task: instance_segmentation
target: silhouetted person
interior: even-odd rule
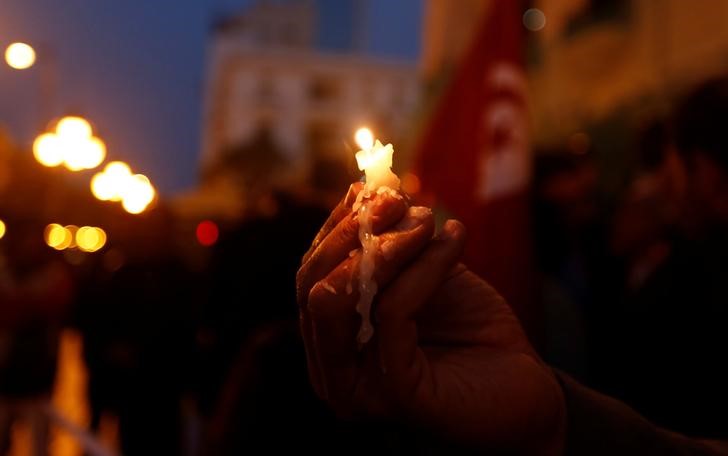
[[[211,418],[205,448],[208,454],[240,454],[251,448],[265,448],[270,451],[287,449],[293,440],[300,449],[334,448],[338,441],[329,433],[334,423],[330,414],[317,400],[307,381],[303,347],[298,330],[298,316],[293,278],[311,238],[327,215],[320,205],[286,193],[271,193],[261,205],[261,211],[252,214],[238,227],[224,233],[215,248],[211,270],[211,299],[203,315],[201,363],[202,409]]]
[[[683,207],[674,226],[659,252],[661,256],[633,289],[626,303],[624,346],[623,387],[628,400],[649,418],[662,425],[692,435],[728,438],[725,413],[728,408],[728,372],[719,360],[725,359],[728,348],[728,143],[724,123],[728,115],[728,78],[721,78],[706,83],[688,96],[678,108],[673,123],[675,145],[679,168],[670,173],[673,177],[672,187],[683,190],[672,199]]]
[[[160,207],[134,221],[128,242],[109,246],[123,252],[118,269],[105,272],[101,267],[83,294],[77,314],[77,323],[84,337],[84,356],[88,369],[88,387],[91,409],[92,427],[98,426],[102,413],[108,412],[118,417],[121,452],[125,454],[181,454],[183,446],[182,429],[182,409],[183,395],[189,388],[194,367],[191,358],[194,338],[191,311],[195,285],[193,278],[176,255],[170,240],[171,220]]]

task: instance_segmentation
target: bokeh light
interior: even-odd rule
[[[121,189],[125,186],[127,181],[131,175],[131,170],[127,164],[117,161],[108,163],[102,172],[95,174],[91,181],[91,189],[94,196],[98,199],[104,201],[121,201]]]
[[[0,222],[0,239],[1,239],[5,236],[6,230],[6,225],[1,219]]]
[[[44,237],[46,244],[50,247],[60,251],[64,250],[77,248],[83,252],[96,252],[105,246],[107,240],[107,236],[104,230],[98,227],[86,226],[78,227],[74,225],[63,226],[56,223],[52,223],[47,225],[44,231]]]
[[[121,201],[123,209],[132,214],[139,214],[145,211],[154,200],[156,196],[156,191],[148,178],[141,174],[132,174],[131,168],[124,162],[115,161],[108,164],[103,171],[94,175],[90,184],[93,195],[98,199],[104,201]]]
[[[54,131],[41,134],[34,142],[33,150],[36,160],[44,166],[53,167],[64,164],[66,168],[72,171],[78,171],[95,168],[103,162],[106,156],[106,146],[100,138],[94,137],[91,125],[87,120],[77,116],[68,116],[63,118],[58,122]]]
[[[209,220],[201,221],[197,226],[196,231],[196,236],[199,243],[204,246],[210,246],[214,245],[217,241],[219,236],[219,231],[218,227],[214,222]]]
[[[365,127],[361,127],[356,131],[355,136],[355,140],[358,146],[363,150],[368,150],[372,148],[374,144],[374,136],[371,130]]]
[[[79,227],[75,225],[67,225],[66,224],[65,229],[70,236],[70,243],[67,248],[76,248],[77,246],[76,239],[76,235],[79,229]]]
[[[61,119],[56,126],[56,134],[65,138],[83,139],[87,139],[91,137],[93,131],[89,122],[81,117],[75,116],[68,116]]]
[[[413,173],[405,173],[401,179],[401,187],[404,192],[411,195],[414,195],[420,192],[421,188],[421,182],[418,176]]]
[[[79,249],[80,250],[86,252],[95,252],[101,249],[105,245],[107,237],[105,232],[102,228],[88,226],[84,226],[79,228],[75,235],[76,243]]]
[[[126,182],[126,186],[122,188],[122,207],[128,212],[134,214],[138,214],[144,211],[147,207],[154,199],[156,193],[148,178],[141,174],[137,174],[130,177]]]
[[[44,166],[51,167],[59,166],[64,160],[64,154],[58,137],[52,133],[44,133],[36,138],[33,144],[33,154],[37,161]]]
[[[132,175],[131,169],[126,163],[118,161],[108,163],[103,172],[107,177],[108,185],[111,189],[112,194],[109,200],[114,201],[121,201],[123,189],[126,187],[128,181]]]
[[[130,167],[126,163],[119,161],[114,161],[109,163],[108,163],[104,170],[104,172],[111,176],[131,176],[131,171]]]
[[[103,141],[96,137],[91,137],[80,145],[81,149],[81,153],[79,154],[81,158],[80,162],[84,169],[92,169],[98,167],[104,160],[106,156],[106,147]]]
[[[522,18],[524,26],[530,31],[540,31],[545,27],[546,23],[546,17],[544,13],[540,9],[532,8],[525,11]]]
[[[101,172],[94,175],[91,181],[91,190],[93,195],[98,199],[102,201],[109,201],[116,196],[112,178],[107,173]]]
[[[15,69],[21,70],[29,68],[36,62],[36,52],[30,45],[20,42],[11,43],[6,49],[5,54],[5,60],[9,66]]]
[[[64,164],[67,169],[71,171],[79,171],[84,169],[84,159],[82,150],[85,143],[73,138],[65,138],[59,137],[60,139],[61,148],[64,158]]]
[[[70,247],[73,242],[73,234],[67,228],[55,223],[51,223],[44,229],[44,237],[45,241],[48,246],[57,250],[63,250]]]

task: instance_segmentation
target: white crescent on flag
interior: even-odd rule
[[[486,91],[494,94],[492,99],[485,108],[482,116],[483,138],[481,151],[478,160],[478,177],[475,189],[477,197],[482,203],[523,191],[527,188],[530,178],[530,162],[528,122],[528,115],[526,106],[527,92],[527,84],[522,69],[510,62],[496,62],[485,78]]]

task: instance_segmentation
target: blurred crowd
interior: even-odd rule
[[[600,193],[600,171],[587,147],[537,155],[534,199],[535,233],[547,321],[545,354],[551,363],[570,372],[589,385],[627,402],[654,423],[692,436],[726,438],[723,414],[728,405],[727,374],[720,361],[728,344],[725,328],[728,315],[728,262],[728,144],[721,125],[728,111],[728,79],[722,78],[703,83],[671,112],[641,120],[634,130],[631,155],[634,163],[620,193]]]
[[[10,429],[18,419],[32,428],[38,454],[43,454],[49,431],[48,403],[56,373],[60,330],[70,327],[82,334],[88,385],[91,430],[97,429],[105,413],[118,418],[121,454],[239,454],[250,448],[286,449],[293,441],[302,449],[343,449],[342,442],[360,439],[354,453],[367,452],[375,445],[396,451],[397,441],[380,432],[381,439],[371,439],[367,425],[337,422],[308,386],[303,348],[299,334],[294,282],[300,259],[330,210],[329,200],[305,198],[299,192],[273,192],[255,196],[263,201],[238,224],[225,226],[202,266],[191,267],[159,226],[146,232],[137,251],[93,256],[80,265],[46,246],[41,235],[45,224],[26,214],[2,216],[9,229],[0,242],[0,454],[10,449]],[[601,185],[604,162],[594,158],[610,153],[586,132],[566,145],[535,151],[532,217],[540,291],[537,305],[544,309],[543,339],[534,341],[547,361],[588,384],[627,402],[655,423],[693,436],[727,438],[723,412],[728,408],[728,375],[721,362],[728,346],[728,226],[728,140],[721,125],[728,116],[728,78],[706,82],[672,111],[642,119],[634,126],[629,175],[616,191]]]

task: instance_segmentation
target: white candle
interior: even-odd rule
[[[371,191],[375,191],[382,187],[387,187],[394,190],[399,190],[400,181],[397,175],[391,171],[392,159],[394,150],[391,144],[384,145],[378,140],[374,141],[373,133],[367,128],[360,128],[356,134],[356,140],[361,149],[356,154],[356,158],[359,169],[365,172],[366,178],[366,187]]]
[[[381,193],[386,191],[394,193],[399,189],[400,181],[396,174],[391,171],[393,152],[392,144],[382,145],[379,139],[375,141],[372,133],[369,129],[361,128],[356,133],[355,138],[361,150],[356,153],[356,159],[360,170],[365,172],[366,184],[358,196],[353,209],[358,212],[359,226],[359,236],[362,247],[362,255],[359,270],[359,298],[356,308],[357,312],[361,315],[362,321],[357,340],[360,346],[366,343],[371,339],[373,332],[370,315],[372,301],[377,291],[377,285],[373,278],[376,252],[379,247],[378,238],[372,233],[371,212],[366,199],[374,193]]]

